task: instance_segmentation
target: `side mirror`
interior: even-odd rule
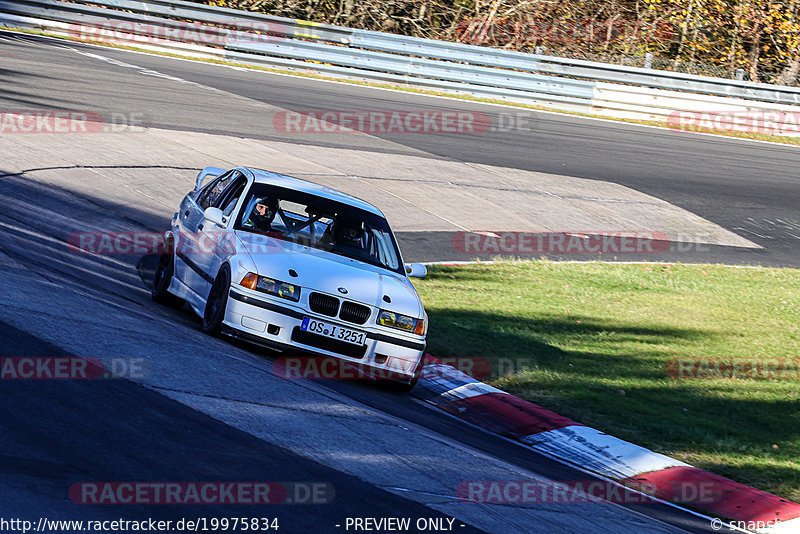
[[[425,265],[418,263],[412,263],[410,264],[406,264],[405,267],[406,272],[409,277],[420,278],[424,278],[427,274],[427,269]]]
[[[208,177],[215,177],[221,175],[227,171],[224,169],[213,167],[206,167],[197,175],[195,187],[195,191],[199,191],[201,188],[204,180]]]
[[[204,219],[218,226],[223,227],[227,224],[227,220],[222,211],[222,210],[216,207],[207,207],[204,212]]]

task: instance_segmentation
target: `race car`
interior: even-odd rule
[[[152,298],[159,303],[180,307],[185,303],[202,318],[202,330],[213,335],[223,334],[276,349],[294,349],[357,364],[402,389],[413,389],[422,367],[428,321],[422,302],[409,278],[426,276],[424,264],[404,264],[394,234],[380,209],[356,197],[305,180],[253,168],[241,167],[226,170],[207,166],[198,174],[194,190],[185,196],[164,237],[164,253],[160,256],[152,288]]]

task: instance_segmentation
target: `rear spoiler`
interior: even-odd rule
[[[202,186],[204,180],[208,177],[216,177],[226,172],[226,169],[224,169],[213,167],[205,167],[197,176],[196,180],[195,191],[199,191]]]

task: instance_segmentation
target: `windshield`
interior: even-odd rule
[[[342,203],[310,194],[264,184],[254,184],[250,189],[236,223],[236,229],[265,234],[288,241],[319,249],[405,274],[398,249],[387,222],[383,217]]]

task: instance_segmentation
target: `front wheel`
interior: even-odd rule
[[[159,258],[151,290],[151,297],[154,301],[172,308],[178,309],[182,307],[184,303],[182,299],[174,295],[168,291],[171,281],[174,275],[174,254],[163,253]]]
[[[230,271],[227,265],[223,265],[213,283],[208,296],[204,313],[203,318],[202,330],[212,335],[219,335],[225,315],[228,299],[231,278]]]
[[[408,382],[392,380],[384,380],[381,385],[387,390],[397,392],[409,392],[414,389],[421,375],[424,364],[424,355],[418,363],[416,367],[412,378]]]

